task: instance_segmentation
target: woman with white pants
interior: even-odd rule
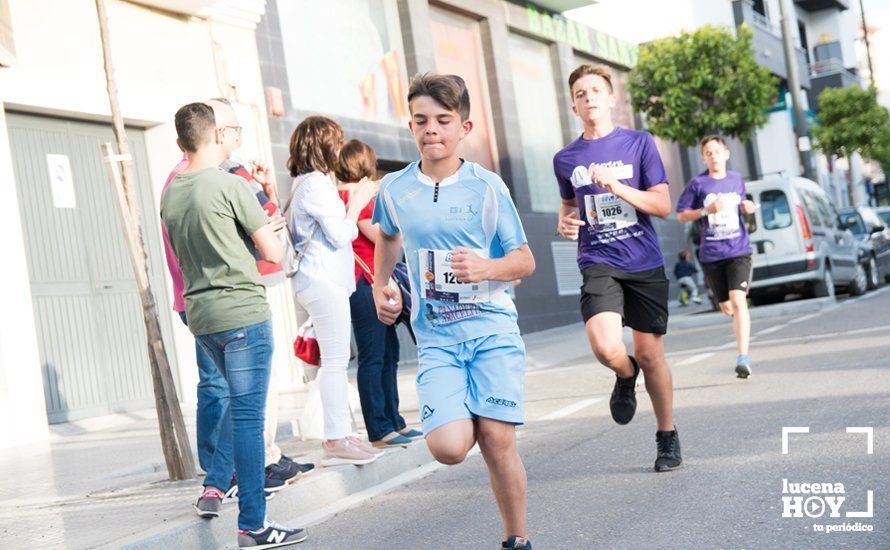
[[[350,354],[351,323],[349,297],[355,289],[352,241],[358,236],[357,220],[361,211],[376,194],[376,183],[367,181],[357,186],[348,205],[344,205],[338,194],[332,174],[337,164],[337,157],[344,140],[342,128],[328,117],[310,116],[300,123],[291,137],[288,168],[294,179],[291,200],[287,210],[287,220],[297,253],[305,250],[292,283],[296,299],[307,311],[313,322],[320,350],[321,360],[318,379],[324,418],[323,465],[350,463],[366,464],[375,460],[380,453],[367,442],[353,436],[348,396],[347,370]]]

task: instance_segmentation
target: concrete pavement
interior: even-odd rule
[[[198,492],[199,481],[172,483],[166,481],[152,413],[116,418],[118,424],[97,429],[88,422],[55,426],[52,444],[25,447],[0,453],[0,463],[7,474],[0,483],[0,533],[12,546],[31,539],[36,531],[44,547],[216,548],[234,544],[235,506],[225,506],[222,518],[209,522],[194,517],[189,505]],[[529,355],[527,413],[542,425],[570,425],[575,417],[602,410],[613,380],[606,370],[595,366],[580,324],[525,336]],[[270,502],[269,515],[276,520],[316,524],[352,506],[365,506],[369,498],[386,499],[386,491],[436,472],[430,479],[460,470],[437,468],[423,445],[389,454],[369,468],[339,467],[316,473],[286,489]],[[724,355],[732,362],[731,337],[727,318],[693,309],[672,316],[669,356],[674,367],[709,363]],[[755,332],[786,324],[788,334],[795,334],[812,323],[792,321],[808,316],[816,323],[826,305],[810,301],[756,309]],[[410,422],[418,420],[413,368],[408,367],[400,373],[403,411]],[[305,460],[318,460],[318,443],[286,439],[281,443],[288,455]],[[288,419],[298,416],[306,394],[284,395],[281,416],[285,423],[279,435],[290,435]],[[325,536],[329,523],[313,528],[313,547],[338,548]],[[490,499],[482,478],[470,476],[467,481],[476,485],[479,500]],[[523,445],[532,445],[534,429],[524,428]],[[419,519],[414,537],[426,536]],[[640,446],[645,453],[652,454],[650,441]],[[757,336],[768,346],[770,335]]]

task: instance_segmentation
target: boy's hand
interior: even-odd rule
[[[605,188],[611,193],[619,197],[620,197],[625,185],[615,178],[611,170],[607,167],[591,164],[588,170],[591,176],[591,179],[594,184]]]
[[[744,200],[741,204],[741,210],[743,214],[752,214],[756,211],[756,206],[754,202],[750,200]]]
[[[451,268],[458,281],[462,283],[472,283],[484,281],[489,279],[488,270],[490,260],[480,256],[473,251],[464,247],[457,247],[450,252],[452,257],[451,264]]]
[[[392,325],[395,323],[402,311],[401,295],[399,291],[387,285],[382,287],[374,286],[373,291],[374,299],[378,317],[380,321],[387,325]]]
[[[723,203],[722,199],[718,198],[711,203],[706,207],[706,211],[710,214],[715,214],[723,209]]]
[[[585,226],[586,222],[582,220],[578,219],[578,211],[576,210],[571,212],[566,216],[562,217],[559,221],[557,232],[563,237],[570,240],[577,240],[580,227]]]
[[[273,203],[278,204],[278,194],[277,187],[272,180],[269,173],[269,169],[267,165],[255,161],[251,163],[251,175],[261,186],[264,192]]]

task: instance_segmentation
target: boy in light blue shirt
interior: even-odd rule
[[[402,311],[399,292],[386,284],[403,249],[410,274],[412,298],[412,324],[418,343],[418,389],[424,433],[432,455],[443,464],[461,463],[477,441],[492,475],[492,485],[505,524],[502,548],[532,550],[526,534],[526,474],[516,448],[515,426],[523,423],[525,347],[519,333],[516,309],[507,290],[514,280],[531,275],[536,265],[507,186],[496,174],[459,157],[456,149],[471,130],[469,94],[460,76],[427,74],[414,77],[407,97],[412,116],[409,125],[421,154],[421,160],[383,178],[373,220],[380,225],[381,237],[376,246],[374,296],[380,320],[391,325]]]

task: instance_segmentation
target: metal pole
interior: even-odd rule
[[[875,79],[871,53],[870,44],[864,11],[863,0],[859,0],[862,30],[866,52],[867,61],[869,70],[870,84],[870,88],[875,88]]]
[[[801,89],[796,51],[794,43],[793,25],[796,21],[794,7],[789,5],[790,0],[780,0],[781,23],[783,47],[788,77],[787,76],[788,86],[792,101],[796,139],[795,147],[798,150],[804,176],[815,181],[816,177],[812,164],[810,151],[801,150],[800,137],[808,137],[808,132],[806,115],[803,109],[800,95]]]

